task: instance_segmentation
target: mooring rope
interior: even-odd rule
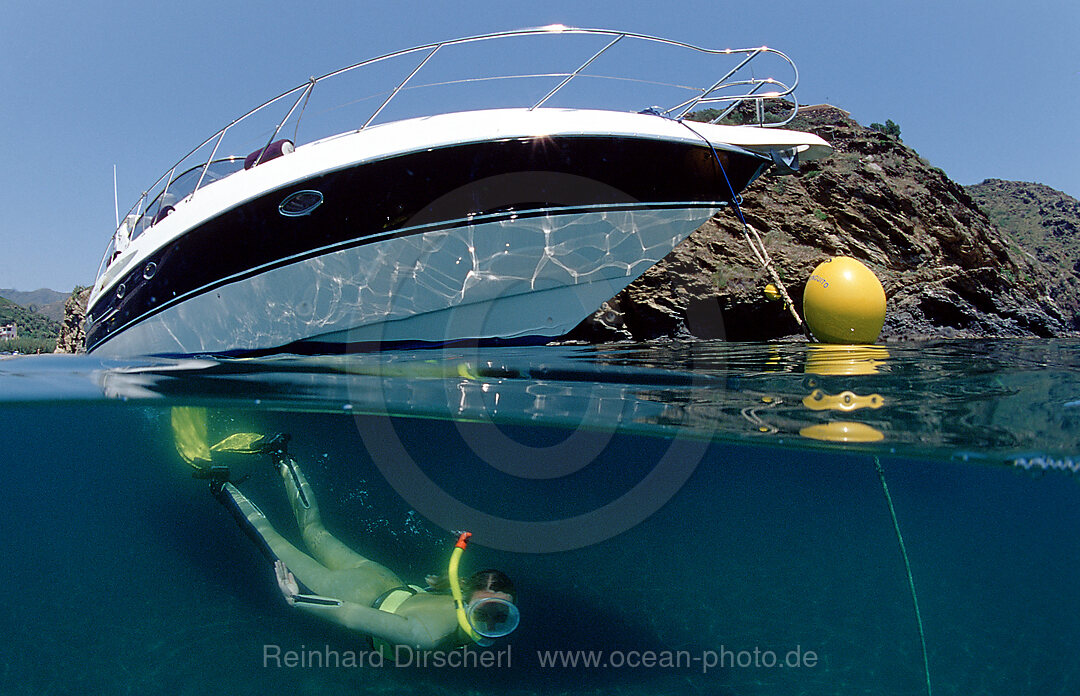
[[[678,121],[708,145],[728,187],[737,217],[742,226],[742,232],[744,239],[762,268],[768,273],[771,280],[783,299],[785,305],[806,337],[811,338],[807,327],[796,310],[790,297],[757,230],[748,224],[741,209],[739,196],[735,192],[724,167],[713,143],[698,132],[684,121]]]
[[[908,555],[893,503],[886,481],[883,468],[878,457],[874,455],[874,464],[880,480],[890,513],[906,571],[909,586],[913,603],[921,644],[926,684],[927,695],[932,696],[927,647],[922,619]]]

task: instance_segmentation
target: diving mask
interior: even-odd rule
[[[477,634],[486,638],[498,638],[506,636],[516,629],[520,621],[520,614],[516,605],[505,599],[493,597],[483,597],[472,602],[466,607],[467,618],[470,625]]]

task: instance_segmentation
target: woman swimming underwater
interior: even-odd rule
[[[261,510],[223,475],[212,475],[211,490],[253,540],[274,560],[278,585],[290,605],[373,638],[373,647],[388,657],[392,646],[406,646],[415,650],[447,650],[474,642],[484,645],[515,630],[519,620],[513,583],[499,570],[482,570],[458,583],[457,567],[469,535],[462,533],[451,558],[448,575],[450,594],[438,591],[442,584],[434,575],[427,578],[428,588],[405,584],[392,570],[355,552],[332,535],[324,526],[310,485],[295,460],[287,453],[288,436],[278,435],[261,448],[269,454],[280,472],[308,554],[300,550],[275,530]],[[301,585],[311,591],[301,593]]]

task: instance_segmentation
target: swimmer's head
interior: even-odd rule
[[[520,614],[514,602],[516,595],[512,581],[501,571],[489,569],[475,573],[467,579],[462,589],[464,594],[468,597],[466,610],[468,621],[474,631],[485,638],[499,638],[507,635],[515,630],[520,620]]]
[[[488,569],[476,572],[462,583],[462,590],[467,602],[472,601],[477,592],[482,596],[494,596],[505,595],[509,601],[516,601],[516,593],[513,583],[506,574],[498,570]]]
[[[520,614],[514,602],[516,594],[513,584],[507,576],[500,571],[489,569],[476,572],[461,583],[458,574],[459,562],[471,534],[462,531],[451,555],[448,567],[448,577],[459,627],[471,640],[481,645],[490,645],[490,639],[507,635],[516,628],[520,620]]]

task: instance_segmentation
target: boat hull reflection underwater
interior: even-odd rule
[[[774,163],[785,169],[832,151],[815,135],[771,127],[762,117],[765,100],[789,97],[792,89],[774,79],[741,79],[736,71],[760,55],[788,58],[770,48],[713,51],[630,33],[550,27],[443,42],[382,56],[313,80],[264,104],[212,136],[163,176],[123,219],[104,257],[87,309],[87,350],[100,355],[183,354],[320,350],[358,344],[445,343],[469,339],[531,340],[564,335],[662,258]],[[512,76],[563,80],[532,106],[462,111],[373,123],[438,50],[476,42],[550,35],[598,36],[612,41],[572,72]],[[636,112],[544,106],[572,80],[585,80],[586,68],[618,42],[629,38],[711,56],[735,56],[743,63],[671,109]],[[339,74],[415,53],[423,59],[360,127],[296,146],[277,136],[302,115],[317,86]],[[241,123],[279,102],[291,107],[260,148],[246,157],[217,157],[224,139]],[[757,107],[758,124],[739,126],[684,121],[692,108],[719,105],[727,115],[747,100]]]

